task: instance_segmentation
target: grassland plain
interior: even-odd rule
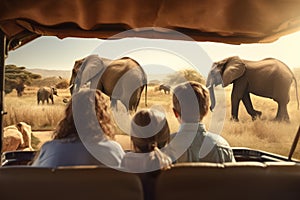
[[[236,147],[247,147],[276,153],[287,156],[288,154],[296,132],[300,124],[300,110],[297,109],[297,104],[295,90],[295,85],[293,82],[290,92],[290,102],[287,106],[291,121],[290,123],[272,121],[276,114],[277,108],[277,104],[271,99],[264,98],[253,95],[251,97],[253,102],[254,108],[263,112],[262,118],[253,122],[247,113],[242,103],[240,104],[239,113],[240,122],[234,122],[230,120],[230,114],[231,106],[230,102],[231,86],[224,89],[217,87],[217,104],[226,111],[225,117],[218,115],[218,109],[213,112],[218,117],[213,117],[210,112],[204,121],[209,130],[215,130],[210,126],[213,119],[221,129],[220,134],[227,139],[231,146]],[[63,116],[66,105],[63,101],[64,98],[70,98],[69,90],[65,89],[58,90],[59,97],[54,97],[55,104],[37,105],[36,94],[38,88],[30,87],[26,87],[24,96],[18,98],[15,92],[9,94],[5,96],[5,110],[8,114],[4,118],[4,126],[10,125],[20,121],[24,121],[31,125],[33,130],[53,130]],[[149,108],[155,105],[161,105],[164,109],[172,132],[176,132],[179,126],[177,121],[173,114],[171,105],[171,99],[172,95],[165,94],[161,91],[156,91],[154,86],[150,86],[148,90],[147,100]],[[145,96],[143,93],[138,110],[145,107]],[[295,158],[300,159],[300,143],[295,152]],[[300,68],[295,71],[298,83],[300,82]],[[121,129],[116,132],[122,134]],[[299,91],[299,83],[298,84]]]

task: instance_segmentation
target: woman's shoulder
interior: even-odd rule
[[[43,144],[41,147],[42,149],[45,148],[51,147],[51,146],[59,144],[58,143],[58,141],[56,140],[49,140],[51,141],[47,141],[44,143]]]
[[[41,149],[56,148],[60,147],[61,146],[65,146],[63,147],[70,146],[75,146],[81,143],[78,142],[80,141],[72,141],[72,142],[68,140],[60,139],[52,139],[54,140],[46,141],[41,147]]]
[[[99,147],[106,148],[104,149],[109,149],[114,152],[118,152],[123,155],[125,154],[125,153],[121,145],[117,142],[113,140],[105,139],[106,140],[102,140],[98,143]]]

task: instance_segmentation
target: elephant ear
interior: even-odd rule
[[[103,62],[99,56],[95,55],[91,55],[86,58],[82,64],[76,78],[77,80],[75,84],[78,89],[83,86],[85,85],[89,85],[91,88],[92,84],[93,86],[98,83],[95,82],[98,82],[99,74],[102,74],[106,68]]]
[[[242,60],[240,58],[236,57],[234,57],[225,64],[226,66],[225,70],[224,71],[222,76],[223,82],[223,87],[225,87],[232,83],[233,81],[237,79],[243,75],[246,69],[246,67]]]

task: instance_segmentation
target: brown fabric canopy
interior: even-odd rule
[[[158,27],[176,30],[189,36],[198,41],[211,41],[235,44],[246,43],[256,43],[271,42],[277,40],[280,36],[300,30],[300,0],[179,0],[151,0],[147,1],[137,0],[45,0],[0,0],[0,28],[5,34],[10,41],[14,41],[25,43],[41,35],[52,36],[56,36],[60,38],[71,37],[76,37],[107,38],[126,30],[135,29],[128,37],[162,38],[173,39],[186,39],[172,36],[164,29]],[[149,29],[143,29],[143,27],[153,27]]]

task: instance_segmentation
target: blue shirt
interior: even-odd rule
[[[97,152],[101,153],[100,158],[103,158],[101,162],[100,159],[97,159],[99,155],[95,155],[95,157],[88,151],[82,142],[78,139],[74,141],[69,141],[65,139],[54,139],[54,140],[44,143],[41,148],[40,152],[37,158],[33,162],[32,166],[45,167],[71,166],[78,165],[107,165],[113,167],[120,167],[121,161],[125,153],[122,148],[117,142],[106,139],[103,139],[97,143],[96,147],[94,146],[97,150]]]
[[[218,163],[231,162],[235,162],[235,160],[232,149],[228,143],[224,138],[217,134],[211,133],[206,131],[204,124],[200,123],[199,122],[197,132],[189,147],[187,149],[177,160],[177,162],[209,162]],[[185,134],[189,134],[188,126],[182,124],[178,132],[183,135]],[[175,137],[174,133],[172,137]],[[177,148],[174,145],[173,148]],[[184,130],[187,129],[187,131]]]

